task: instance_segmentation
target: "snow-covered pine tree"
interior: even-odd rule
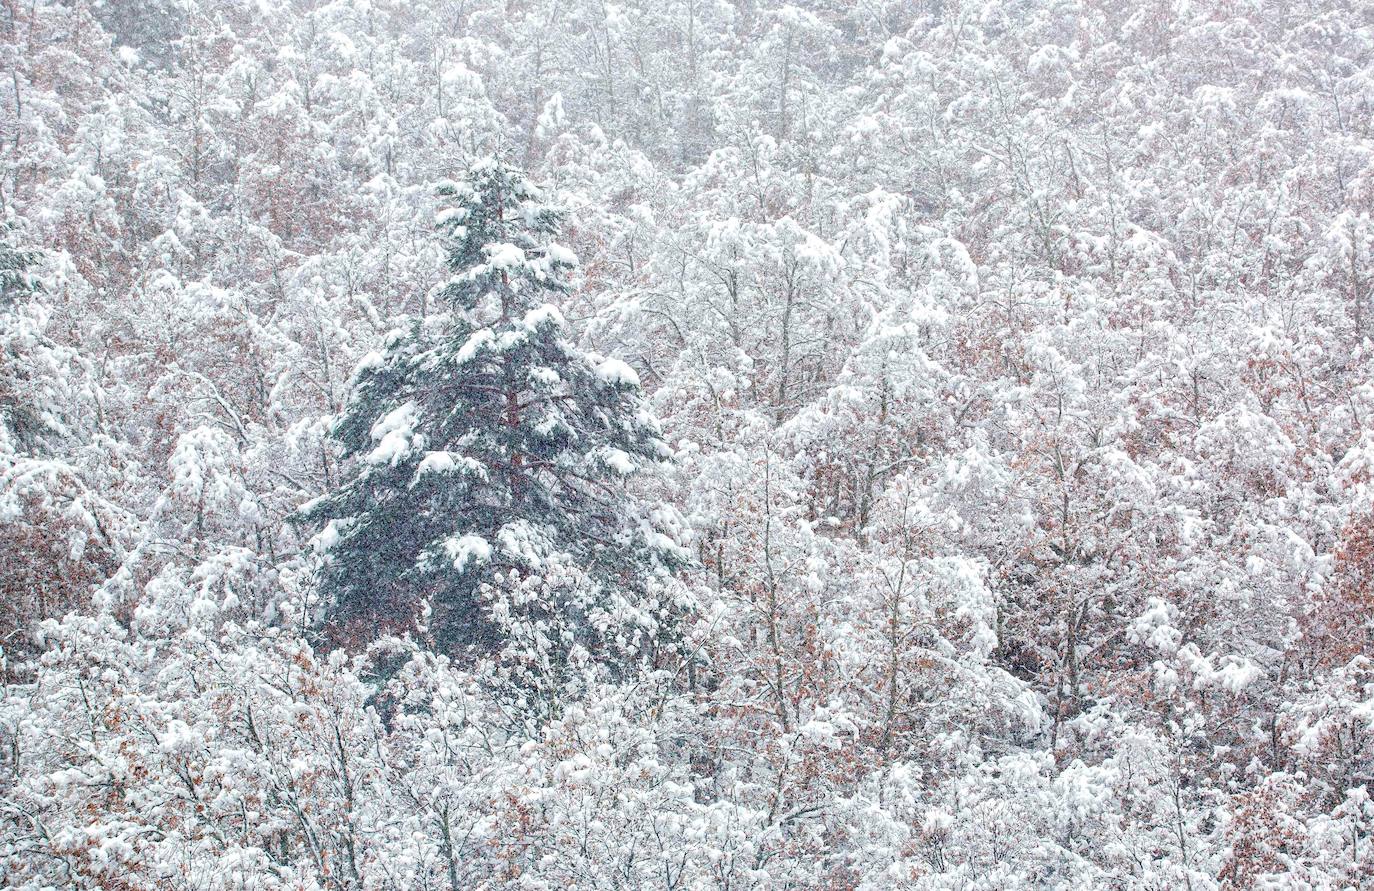
[[[437,648],[447,653],[503,654],[517,675],[546,679],[571,663],[592,659],[613,666],[656,652],[671,635],[676,608],[672,574],[685,553],[668,533],[679,520],[671,508],[639,501],[625,488],[627,478],[662,461],[667,453],[656,421],[640,400],[637,375],[624,362],[581,350],[565,335],[565,321],[553,301],[567,294],[575,257],[554,240],[562,218],[516,168],[487,159],[473,165],[461,182],[443,184],[439,194],[452,205],[439,216],[452,274],[437,311],[388,336],[384,350],[361,361],[348,404],[332,430],[351,469],[338,489],[303,508],[300,517],[324,526],[316,541],[324,556],[321,581],[331,638],[354,641],[391,628],[427,627]]]
[[[0,459],[6,454],[35,448],[42,436],[51,432],[51,425],[33,399],[34,393],[41,389],[32,381],[33,371],[30,353],[42,337],[35,320],[24,314],[22,302],[39,288],[32,268],[39,258],[37,252],[15,246],[12,227],[0,222]]]
[[[18,299],[33,292],[37,286],[30,270],[38,258],[34,251],[22,249],[11,244],[11,227],[0,223],[0,309],[11,308]]]

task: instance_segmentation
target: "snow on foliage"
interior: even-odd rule
[[[30,1],[0,17],[0,574],[0,873],[7,888],[495,889],[500,888],[1356,888],[1374,885],[1374,653],[1374,166],[1374,41],[1361,3],[971,2],[432,0],[284,4],[248,0]]]
[[[596,373],[600,380],[611,386],[637,388],[641,385],[637,373],[627,364],[621,360],[613,358],[607,358],[598,363],[596,367]]]

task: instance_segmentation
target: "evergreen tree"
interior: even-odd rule
[[[0,223],[0,310],[12,309],[19,300],[33,293],[37,287],[36,280],[30,269],[38,258],[36,252],[19,248],[13,245],[10,238],[11,227]]]
[[[638,502],[626,488],[626,479],[666,458],[657,423],[640,401],[637,376],[625,363],[578,349],[566,335],[564,319],[551,301],[567,295],[575,257],[553,240],[562,217],[520,173],[500,161],[475,163],[462,182],[444,184],[439,193],[453,205],[439,216],[448,245],[451,280],[441,291],[441,309],[388,338],[384,352],[366,357],[356,373],[349,402],[332,430],[352,468],[346,483],[302,510],[302,520],[325,523],[317,542],[324,555],[321,580],[334,639],[366,637],[379,628],[403,628],[419,621],[443,652],[504,653],[526,680],[554,675],[572,662],[590,659],[612,665],[653,653],[670,634],[672,574],[684,553],[663,528],[677,520],[671,509]]]
[[[46,345],[36,320],[24,312],[24,302],[39,289],[32,268],[39,258],[37,252],[16,247],[12,242],[12,228],[0,223],[0,459],[8,453],[30,451],[38,448],[43,438],[55,432],[55,408],[38,405],[34,397],[45,389],[41,381],[36,381],[33,354],[36,348]]]

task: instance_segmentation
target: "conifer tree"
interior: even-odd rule
[[[0,310],[12,308],[18,300],[34,291],[37,286],[30,269],[37,259],[35,251],[21,249],[10,243],[11,228],[0,223]]]
[[[34,394],[43,388],[33,380],[32,351],[43,339],[34,321],[23,313],[23,302],[38,290],[37,280],[32,270],[38,259],[37,252],[18,247],[12,243],[12,228],[0,223],[0,459],[7,453],[35,449],[44,436],[53,432],[51,414],[35,403]]]
[[[637,377],[629,365],[575,347],[554,302],[568,293],[576,258],[554,240],[562,218],[516,168],[488,159],[472,166],[462,181],[441,186],[440,193],[452,206],[439,216],[451,273],[438,311],[389,336],[384,349],[360,362],[348,404],[332,430],[352,471],[338,489],[302,509],[302,520],[325,523],[317,541],[324,558],[321,580],[334,639],[365,637],[382,628],[427,627],[436,648],[449,653],[515,654],[520,671],[541,676],[581,659],[613,665],[654,652],[671,633],[672,573],[685,553],[664,530],[677,521],[672,509],[640,502],[626,488],[627,479],[666,458],[657,423],[641,402]]]

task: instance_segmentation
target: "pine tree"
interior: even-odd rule
[[[7,453],[33,450],[39,447],[43,438],[54,433],[53,414],[37,404],[33,396],[44,389],[32,379],[35,375],[31,353],[44,340],[34,320],[23,313],[23,304],[39,287],[33,269],[39,258],[37,252],[16,247],[12,242],[12,227],[0,223],[0,459]]]
[[[448,242],[451,279],[441,291],[441,310],[389,336],[384,351],[360,362],[349,402],[332,430],[353,470],[341,487],[302,509],[302,520],[325,524],[316,542],[324,555],[321,583],[328,604],[326,620],[336,640],[368,636],[381,628],[427,627],[437,648],[449,653],[516,654],[519,672],[541,676],[581,660],[616,665],[653,652],[669,637],[674,596],[671,575],[684,553],[663,528],[676,520],[671,509],[636,501],[625,486],[628,478],[666,458],[657,423],[640,401],[637,375],[623,362],[578,349],[566,335],[564,319],[552,301],[568,294],[575,256],[554,241],[562,217],[518,171],[498,160],[475,163],[462,182],[442,185],[439,194],[452,204],[438,223]]]
[[[11,227],[0,223],[0,310],[12,309],[20,299],[33,293],[38,288],[30,267],[38,260],[36,252],[19,248],[10,243]]]

